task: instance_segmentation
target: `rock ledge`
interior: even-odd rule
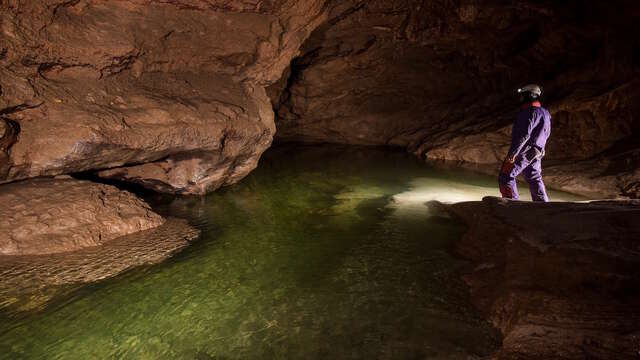
[[[156,227],[164,223],[164,219],[152,211],[147,204],[130,193],[108,185],[70,179],[38,179],[2,185],[0,193],[0,255],[26,255],[47,254],[77,250],[83,248],[99,245],[121,236]]]
[[[551,358],[574,359],[594,358],[603,359],[636,359],[640,350],[640,236],[640,201],[599,201],[587,203],[555,203],[543,204],[502,200],[495,198],[486,198],[481,202],[470,202],[455,204],[447,207],[449,211],[469,224],[470,229],[456,247],[457,252],[472,260],[475,266],[464,275],[464,280],[470,285],[472,301],[504,335],[503,347],[495,357],[502,359],[532,359]]]

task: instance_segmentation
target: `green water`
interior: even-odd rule
[[[485,195],[497,195],[495,178],[433,169],[404,154],[371,149],[324,147],[288,147],[269,150],[257,170],[239,184],[203,198],[176,198],[159,195],[148,199],[160,214],[186,218],[203,232],[199,240],[178,255],[158,265],[138,268],[111,279],[87,286],[53,301],[45,310],[24,314],[4,314],[0,320],[0,358],[5,359],[341,359],[473,359],[490,355],[500,343],[499,335],[474,311],[458,272],[467,263],[451,255],[451,245],[465,230],[461,224],[435,213],[424,203],[430,200],[454,201],[479,199]],[[557,199],[571,196],[551,193]]]

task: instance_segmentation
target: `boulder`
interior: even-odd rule
[[[640,349],[640,225],[640,201],[600,201],[585,203],[535,203],[486,198],[481,202],[467,202],[446,206],[451,213],[465,221],[470,228],[456,246],[456,251],[474,263],[462,276],[471,288],[471,300],[504,335],[502,348],[495,357],[501,359],[518,359],[551,358],[574,359],[594,358],[603,359],[635,359]]]
[[[146,230],[119,237],[97,246],[86,247],[70,252],[36,255],[0,255],[0,296],[3,300],[0,304],[0,311],[7,313],[31,312],[44,309],[53,300],[72,293],[85,284],[95,282],[118,275],[135,267],[160,263],[183,249],[199,236],[200,231],[189,225],[185,219],[168,218],[162,225]]]
[[[3,185],[0,188],[0,255],[25,255],[48,254],[71,251],[103,244],[113,239],[140,231],[154,228],[164,223],[164,219],[152,211],[147,204],[130,193],[111,186],[67,178],[69,179],[37,179]]]

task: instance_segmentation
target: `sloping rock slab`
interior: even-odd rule
[[[510,201],[486,197],[482,202],[467,202],[447,206],[448,210],[468,223],[471,228],[457,245],[457,251],[474,262],[475,266],[464,277],[471,289],[472,300],[504,334],[503,348],[495,357],[503,359],[582,359],[587,358],[610,359],[637,359],[640,348],[640,224],[640,201],[602,201],[586,203],[556,203],[544,204]]]
[[[17,313],[42,309],[53,299],[69,293],[85,284],[111,277],[137,266],[159,263],[185,247],[201,233],[182,219],[169,218],[165,223],[155,228],[120,237],[100,246],[81,249],[73,252],[45,255],[27,256],[0,256],[0,311],[12,313]]]
[[[67,178],[69,179],[38,179],[4,185],[0,188],[0,255],[29,255],[59,253],[99,245],[121,236],[156,227],[163,223],[164,219],[152,211],[149,205],[132,194],[112,186]]]

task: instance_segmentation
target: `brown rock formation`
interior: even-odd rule
[[[126,191],[121,191],[111,186],[70,179],[39,179],[3,185],[0,191],[0,255],[21,255],[46,254],[69,251],[102,244],[118,237],[161,225],[165,220],[152,211],[147,204]]]
[[[475,268],[464,276],[471,289],[472,300],[504,335],[503,347],[496,357],[503,359],[636,359],[640,350],[640,229],[640,202],[555,203],[542,204],[507,201],[486,197],[482,202],[458,203],[447,208],[468,223],[471,228],[457,245],[457,251],[475,263]]]
[[[6,177],[9,170],[9,152],[12,145],[17,141],[17,137],[19,133],[19,123],[13,121],[0,118],[0,177]]]
[[[284,141],[323,142],[401,146],[429,159],[461,161],[495,165],[503,156],[515,110],[513,87],[532,81],[544,83],[555,121],[548,160],[562,165],[550,183],[566,190],[615,196],[638,196],[638,99],[637,30],[638,3],[632,0],[579,2],[471,0],[457,2],[410,0],[303,0],[236,1],[218,0],[13,1],[0,4],[0,114],[3,134],[10,123],[12,131],[0,139],[0,182],[82,171],[98,171],[100,176],[132,181],[163,192],[200,194],[237,181],[254,168],[262,152],[270,145],[275,131],[270,97],[277,112],[278,138]]]
[[[328,22],[319,27],[303,45],[303,55],[293,61],[288,78],[269,89],[277,112],[277,139],[284,141],[329,142],[400,146],[427,158],[489,164],[493,172],[506,153],[510,129],[517,107],[514,88],[529,82],[543,83],[547,94],[546,101],[555,119],[547,158],[550,165],[559,164],[558,170],[548,171],[550,184],[563,189],[591,195],[595,192],[610,196],[637,196],[640,179],[638,172],[640,122],[638,62],[634,60],[639,46],[637,36],[640,5],[632,0],[565,2],[519,0],[514,2],[492,1],[351,1],[331,1]]]
[[[185,220],[169,218],[166,222],[155,228],[119,237],[98,246],[87,247],[70,252],[41,255],[0,255],[0,296],[3,300],[0,304],[0,311],[13,312],[41,310],[53,299],[72,292],[82,285],[114,276],[136,266],[159,263],[190,244],[188,243],[199,236],[200,231],[189,225]]]
[[[555,188],[588,196],[613,198],[620,197],[640,198],[640,144],[637,140],[640,124],[637,119],[640,114],[636,99],[640,98],[640,93],[637,88],[640,82],[636,80],[609,92],[591,97],[563,99],[551,104],[550,108],[553,118],[552,135],[549,142],[545,162],[545,182]],[[440,134],[415,152],[429,160],[443,160],[477,164],[481,170],[495,174],[509,146],[511,125],[496,129],[485,129],[481,126],[471,126],[460,131],[460,135],[450,134]]]
[[[271,106],[263,88],[277,80],[311,30],[324,19],[324,0],[226,1],[166,1],[144,0],[101,1],[85,0],[71,1],[49,0],[45,1],[5,1],[0,4],[0,116],[19,125],[20,133],[9,151],[0,147],[0,183],[38,176],[117,168],[100,174],[135,181],[160,191],[187,193],[202,193],[239,180],[256,166],[259,156],[270,144],[275,131]]]

